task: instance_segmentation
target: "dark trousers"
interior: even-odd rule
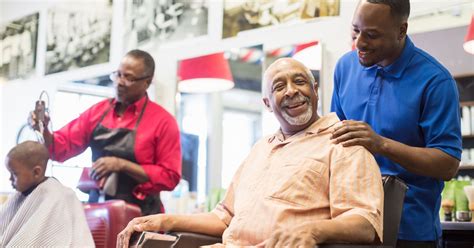
[[[418,241],[402,240],[398,239],[400,240],[397,240],[397,248],[437,248],[440,246],[437,246],[437,241]]]

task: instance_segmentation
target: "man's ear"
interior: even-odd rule
[[[265,97],[262,99],[266,108],[269,112],[273,112],[273,111],[270,105],[269,100],[269,99]]]
[[[313,87],[316,93],[318,90],[319,84],[317,83],[319,82],[314,82]]]
[[[313,89],[316,96],[317,101],[319,100],[319,96],[318,91],[319,86],[318,82],[315,82],[313,85]]]
[[[402,23],[401,27],[400,25],[399,35],[398,39],[401,40],[407,35],[407,32],[408,24],[409,23],[405,22],[403,23]]]
[[[148,89],[152,82],[153,76],[152,78],[146,81],[147,86],[145,87]]]
[[[318,82],[315,82],[313,85],[313,89],[316,95],[318,95],[318,90],[319,86]]]

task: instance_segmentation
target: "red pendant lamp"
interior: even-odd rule
[[[463,46],[465,51],[471,54],[474,54],[474,14],[471,18],[471,22],[468,28],[468,31],[465,37],[465,41]]]
[[[182,60],[179,62],[178,69],[178,91],[186,93],[207,93],[226,90],[233,88],[234,84],[232,74],[227,60],[224,56],[224,53],[217,53],[208,55]]]

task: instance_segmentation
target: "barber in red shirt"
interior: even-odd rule
[[[181,175],[181,157],[179,128],[173,116],[160,106],[148,99],[146,91],[152,81],[155,65],[153,58],[148,53],[138,50],[132,50],[124,56],[117,71],[113,72],[110,76],[115,83],[116,95],[114,99],[104,100],[94,105],[81,114],[78,118],[72,121],[59,130],[52,133],[45,127],[43,134],[45,139],[45,144],[49,149],[52,159],[59,161],[64,161],[83,152],[87,147],[91,146],[93,163],[90,176],[97,180],[117,171],[118,179],[117,190],[114,196],[106,195],[106,199],[122,199],[128,202],[137,204],[145,215],[163,212],[163,208],[159,196],[160,191],[165,190],[171,191],[179,182]],[[33,113],[32,119],[36,121]]]

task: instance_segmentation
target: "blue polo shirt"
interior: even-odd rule
[[[462,146],[460,126],[460,110],[458,93],[455,81],[447,70],[429,54],[414,46],[411,40],[407,37],[404,49],[400,57],[389,66],[383,67],[375,65],[371,67],[364,67],[359,63],[356,51],[352,51],[344,55],[337,63],[334,76],[334,87],[331,110],[337,113],[341,120],[352,119],[366,122],[380,135],[414,147],[436,148],[459,160],[461,156]],[[406,182],[409,187],[405,199],[398,239],[426,241],[438,239],[441,235],[441,229],[439,215],[441,195],[444,185],[443,181],[428,177],[416,175],[409,172],[401,166],[385,157],[377,155],[375,157],[380,167],[382,174],[398,176]]]

